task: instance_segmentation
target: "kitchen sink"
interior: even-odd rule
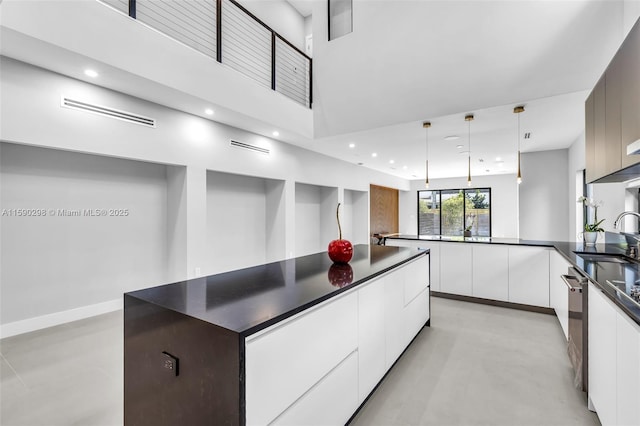
[[[586,261],[593,262],[604,262],[625,264],[634,263],[633,261],[621,255],[602,253],[589,253],[575,252],[579,257]]]

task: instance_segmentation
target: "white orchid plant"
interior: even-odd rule
[[[584,206],[594,208],[594,222],[590,224],[587,222],[587,218],[585,214],[584,221],[584,232],[604,232],[604,229],[599,226],[605,219],[598,220],[597,212],[599,207],[603,205],[603,201],[596,201],[593,199],[582,196],[578,198],[577,203],[582,203]]]

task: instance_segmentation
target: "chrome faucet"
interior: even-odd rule
[[[614,229],[618,229],[622,218],[627,215],[632,215],[639,219],[640,221],[640,213],[635,212],[631,211],[626,211],[621,213],[620,213],[614,222]]]

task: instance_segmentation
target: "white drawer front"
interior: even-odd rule
[[[429,310],[429,289],[425,289],[407,306],[406,306],[403,312],[404,320],[404,332],[405,334],[404,339],[407,345],[418,333],[425,324],[429,318],[430,313]]]
[[[341,363],[273,422],[274,425],[311,426],[341,425],[346,423],[358,406],[358,351],[352,353]]]
[[[272,421],[357,348],[358,302],[357,293],[353,292],[321,306],[265,333],[247,342],[245,355],[246,375],[246,419],[248,425],[264,425]]]
[[[407,305],[429,285],[429,260],[428,256],[423,256],[409,263],[402,267],[404,275],[404,304]]]

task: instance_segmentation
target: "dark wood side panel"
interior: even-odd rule
[[[176,312],[124,295],[124,422],[125,426],[144,425],[191,425],[240,425],[244,420],[244,411],[241,402],[240,339],[238,335]],[[165,366],[167,357],[163,351],[178,358],[179,375]]]
[[[622,136],[622,166],[626,167],[640,162],[640,155],[626,155],[626,148],[628,144],[640,139],[640,20],[638,20],[619,51],[618,55],[622,55],[623,59],[621,80],[622,94],[621,106]]]
[[[374,185],[370,185],[370,230],[372,234],[381,233],[399,233],[399,193],[397,189],[390,188]]]

